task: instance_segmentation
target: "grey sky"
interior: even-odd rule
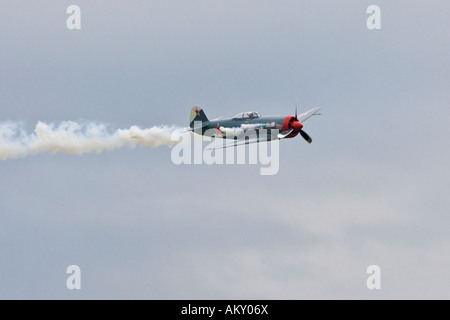
[[[105,298],[194,299],[405,298],[450,298],[450,255],[448,186],[450,181],[448,139],[450,59],[449,27],[450,3],[437,1],[165,1],[2,1],[0,15],[0,121],[21,121],[30,132],[37,121],[54,122],[85,119],[109,124],[112,128],[147,127],[161,124],[187,126],[190,107],[199,103],[209,117],[230,116],[242,111],[256,110],[263,114],[293,114],[296,98],[301,111],[321,105],[323,115],[305,121],[305,130],[314,138],[310,146],[300,138],[280,142],[280,170],[276,176],[259,176],[259,165],[172,165],[169,147],[126,149],[82,156],[41,154],[23,159],[0,161],[0,298]],[[382,290],[373,292],[366,288],[366,267],[374,263],[382,267]],[[73,263],[82,269],[82,290],[70,292],[66,287],[66,268]],[[66,9],[71,3],[81,6],[81,31],[69,31],[66,27]],[[381,6],[381,30],[366,29],[366,8],[373,3]]]

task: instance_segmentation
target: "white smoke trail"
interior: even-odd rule
[[[55,153],[60,152],[79,155],[86,153],[109,151],[127,146],[134,147],[137,145],[156,147],[163,145],[170,146],[177,142],[171,140],[172,133],[178,130],[182,132],[183,128],[164,126],[155,126],[150,128],[144,129],[134,126],[128,129],[119,129],[112,133],[108,132],[107,128],[104,124],[90,123],[82,124],[68,120],[57,125],[38,122],[32,134],[26,134],[25,130],[18,124],[13,122],[0,123],[0,159],[3,160],[19,158],[43,152]]]

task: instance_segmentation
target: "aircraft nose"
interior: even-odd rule
[[[299,131],[303,128],[303,124],[302,123],[298,121],[293,121],[291,125],[292,127],[295,131]]]

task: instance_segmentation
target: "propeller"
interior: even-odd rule
[[[309,143],[313,142],[312,141],[312,138],[304,131],[302,130],[303,126],[303,124],[298,120],[297,111],[297,104],[296,102],[295,111],[295,116],[292,120],[290,124],[290,126],[293,130],[297,132]]]
[[[313,142],[312,141],[312,139],[305,131],[301,130],[299,131],[301,136],[309,143]]]
[[[306,132],[302,130],[303,128],[303,124],[299,121],[298,117],[297,108],[297,104],[296,102],[295,111],[295,116],[290,115],[285,118],[283,125],[285,129],[286,130],[278,134],[278,139],[291,138],[297,136],[300,132],[300,134],[308,143],[312,143],[312,139]],[[316,109],[314,109],[310,111],[314,111]],[[307,116],[306,119],[308,118]]]

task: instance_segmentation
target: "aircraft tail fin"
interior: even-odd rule
[[[193,128],[194,128],[194,122],[199,121],[202,123],[202,126],[205,126],[209,121],[201,107],[196,105],[191,109],[190,116],[190,127]]]

